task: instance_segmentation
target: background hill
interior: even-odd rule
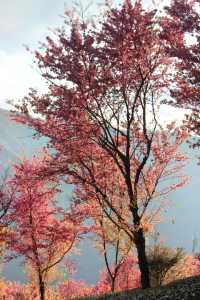
[[[174,193],[171,197],[169,206],[163,214],[163,222],[157,227],[166,243],[172,247],[183,247],[188,251],[192,251],[192,244],[194,239],[196,239],[196,251],[200,251],[200,195],[200,168],[196,164],[196,157],[199,151],[193,151],[185,144],[182,150],[188,154],[191,158],[185,170],[190,178],[190,184],[178,191]],[[34,132],[28,128],[16,123],[10,119],[9,112],[0,108],[0,145],[2,148],[2,152],[0,152],[0,163],[5,169],[14,161],[16,161],[24,156],[30,157],[34,154],[40,151],[46,142],[45,138],[38,140],[32,138]],[[102,261],[98,254],[92,247],[90,242],[84,241],[81,246],[81,253],[79,257],[76,257],[78,271],[75,276],[78,279],[85,279],[88,283],[92,283],[96,281],[98,277],[98,272],[102,265]],[[10,263],[4,270],[4,275],[11,280],[20,280],[24,281],[25,277],[20,266],[19,267],[19,261]],[[71,187],[65,185],[61,197],[61,201],[70,201]]]
[[[26,127],[11,120],[10,117],[9,111],[4,110],[0,108],[0,145],[2,148],[0,155],[1,162],[8,163],[13,160],[17,160],[19,158],[23,156],[32,156],[36,152],[40,150],[45,143],[45,139],[33,140],[32,135],[33,137],[33,131]]]

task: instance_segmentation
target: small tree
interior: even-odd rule
[[[153,240],[154,244],[151,246],[149,246],[147,254],[150,272],[151,286],[154,287],[168,283],[176,280],[181,279],[198,274],[198,264],[196,258],[191,255],[187,254],[182,248],[170,248],[164,245],[163,241],[161,241],[159,233],[155,232],[153,235]]]
[[[109,219],[102,216],[101,219],[96,220],[96,225],[94,231],[95,235],[94,239],[96,248],[100,250],[103,255],[104,261],[106,266],[107,274],[110,278],[110,291],[113,292],[116,290],[116,282],[120,272],[121,272],[121,268],[124,262],[127,258],[133,247],[132,243],[130,239],[124,231],[120,227],[116,227]]]
[[[81,225],[82,219],[77,215],[62,211],[56,204],[55,196],[58,192],[56,178],[52,177],[47,180],[43,180],[36,176],[38,169],[43,166],[45,159],[41,159],[34,157],[32,161],[24,160],[19,164],[14,166],[15,176],[11,179],[9,184],[18,191],[12,204],[12,210],[9,214],[9,218],[12,222],[10,227],[10,231],[6,239],[8,249],[12,252],[9,258],[14,258],[19,256],[23,257],[25,262],[31,267],[37,279],[38,289],[41,300],[45,300],[45,293],[49,271],[63,260],[65,256],[72,248],[78,240],[81,230]]]
[[[82,214],[92,222],[91,231],[90,229],[91,236],[94,246],[100,253],[103,257],[107,271],[107,273],[110,278],[110,286],[107,290],[114,292],[115,290],[115,282],[119,273],[121,266],[131,251],[133,251],[133,242],[122,227],[124,226],[119,226],[119,220],[107,206],[102,204],[101,197],[90,188],[86,186],[77,185],[74,191],[74,196],[73,196],[76,207]],[[107,177],[104,176],[104,181],[107,185],[107,193],[109,196],[109,200],[112,201],[121,217],[127,219],[128,215],[126,206],[123,206],[123,202],[122,198],[124,195],[123,188],[125,187],[118,185],[120,183],[116,178],[118,174],[114,173],[115,178],[112,183],[107,181]],[[102,160],[101,172],[105,162]]]
[[[68,300],[74,299],[81,298],[89,296],[94,296],[90,293],[92,293],[92,288],[87,287],[87,286],[84,281],[77,281],[70,279],[65,281],[58,286],[58,296],[59,294],[61,298],[58,299],[70,299]]]
[[[155,287],[161,285],[165,282],[165,279],[168,272],[171,272],[171,269],[179,263],[185,256],[183,249],[179,248],[172,249],[163,245],[163,242],[159,241],[158,237],[160,236],[156,234],[154,241],[154,245],[150,247],[149,248],[147,254],[150,272],[151,287]]]
[[[115,275],[115,291],[125,291],[129,289],[133,289],[141,287],[140,286],[140,271],[139,271],[137,258],[134,255],[128,254],[121,263],[117,273]],[[109,293],[113,290],[111,290],[112,284],[112,280],[107,269],[103,269],[100,273],[100,278],[98,282],[94,288],[93,289],[94,294],[98,294],[98,295],[102,294]],[[113,271],[115,267],[115,263],[113,266]]]

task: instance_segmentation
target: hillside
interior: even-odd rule
[[[110,295],[106,295],[99,297],[93,297],[81,299],[82,300],[200,300],[200,276],[191,277],[186,279],[177,281],[161,287],[144,290],[138,289]]]

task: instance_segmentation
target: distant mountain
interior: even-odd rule
[[[170,203],[163,215],[163,220],[157,227],[167,244],[173,247],[182,247],[191,252],[193,240],[196,239],[196,250],[200,252],[200,167],[196,165],[196,157],[199,153],[190,149],[186,143],[182,148],[183,152],[186,152],[191,159],[186,168],[185,171],[190,177],[190,184],[179,190],[171,195]],[[45,138],[37,140],[32,138],[34,132],[30,129],[11,120],[9,112],[2,109],[0,109],[0,147],[4,148],[0,154],[0,163],[7,167],[13,160],[15,161],[22,156],[26,156],[30,157],[42,149],[46,142]],[[76,260],[78,264],[78,270],[75,278],[84,278],[88,283],[92,283],[96,281],[98,276],[98,271],[102,265],[102,262],[95,250],[92,247],[90,242],[84,241],[81,245],[81,250],[82,254]],[[5,276],[14,280],[24,280],[23,272],[20,272],[19,265],[13,262],[10,266],[5,268]],[[64,186],[61,201],[69,201],[71,193],[69,186]]]
[[[35,153],[42,149],[45,144],[45,138],[38,140],[33,139],[33,135],[34,131],[22,125],[17,123],[13,120],[11,118],[9,111],[4,110],[0,108],[0,147],[3,149],[0,153],[0,157],[1,161],[8,162],[11,160],[19,158],[25,156],[31,156]]]

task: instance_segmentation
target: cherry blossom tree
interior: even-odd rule
[[[136,247],[139,267],[141,272],[141,286],[146,289],[150,285],[148,264],[146,254],[145,233],[153,214],[147,208],[154,198],[158,198],[181,186],[184,182],[183,178],[160,193],[157,189],[161,178],[174,174],[180,169],[179,164],[184,158],[177,151],[178,147],[183,141],[186,134],[175,127],[171,143],[166,131],[159,126],[157,119],[158,106],[172,83],[170,73],[172,59],[166,53],[166,39],[162,38],[163,31],[154,11],[144,11],[140,0],[132,4],[131,0],[125,0],[121,7],[115,8],[108,5],[105,14],[97,26],[77,18],[73,13],[66,12],[65,19],[66,26],[56,31],[55,39],[48,38],[42,52],[36,51],[36,59],[43,76],[47,80],[48,90],[46,94],[40,95],[33,88],[17,108],[22,114],[14,115],[17,121],[27,124],[35,129],[39,136],[47,136],[49,140],[49,147],[54,149],[51,162],[43,175],[50,176],[54,174],[63,176],[66,182],[77,184],[95,194],[107,217],[109,218],[109,210],[113,211],[110,218],[117,227],[122,228],[128,235]],[[124,187],[120,197],[116,188],[117,197],[113,197],[108,187],[113,184]],[[120,207],[117,202],[113,203],[112,199],[120,198],[127,213],[127,219],[121,216]],[[168,166],[172,163],[176,164],[169,171]],[[116,178],[116,183],[112,180],[112,176]],[[169,126],[168,131],[173,131]]]
[[[116,274],[112,273],[115,275],[115,291],[124,291],[130,289],[134,289],[140,287],[140,272],[138,266],[138,262],[136,257],[132,255],[127,255],[123,261],[121,263],[117,273]],[[109,273],[107,268],[103,269],[100,273],[100,278],[98,282],[93,288],[92,293],[95,294],[99,295],[108,293],[113,292],[112,287],[112,279]],[[111,270],[114,272],[116,267],[115,265],[111,266]]]
[[[162,22],[163,32],[163,36],[166,40],[166,49],[169,56],[176,58],[176,60],[173,77],[174,77],[176,83],[171,91],[172,100],[167,102],[177,107],[187,109],[187,118],[185,124],[191,131],[194,135],[193,145],[199,147],[200,145],[200,141],[198,137],[200,133],[200,118],[199,120],[200,112],[200,24],[199,1],[185,0],[184,1],[178,0],[172,0],[170,6],[166,8],[166,15]]]
[[[12,209],[8,216],[12,223],[11,224],[9,233],[6,238],[6,243],[8,248],[11,253],[8,258],[14,258],[20,256],[24,257],[24,262],[28,263],[37,278],[38,290],[41,300],[45,299],[45,292],[48,281],[48,275],[51,270],[57,266],[71,250],[80,238],[81,230],[84,230],[81,226],[82,218],[74,213],[70,212],[64,212],[56,203],[56,196],[59,191],[55,177],[53,177],[43,180],[36,175],[39,168],[42,167],[46,159],[44,155],[43,159],[34,157],[31,161],[25,159],[19,164],[14,166],[15,175],[10,181],[10,185],[14,187],[17,192],[14,200],[12,203]]]
[[[58,286],[58,293],[61,295],[62,299],[71,299],[84,297],[89,296],[91,296],[92,289],[88,287],[87,286],[84,281],[77,281],[70,279],[63,282],[63,283]]]

